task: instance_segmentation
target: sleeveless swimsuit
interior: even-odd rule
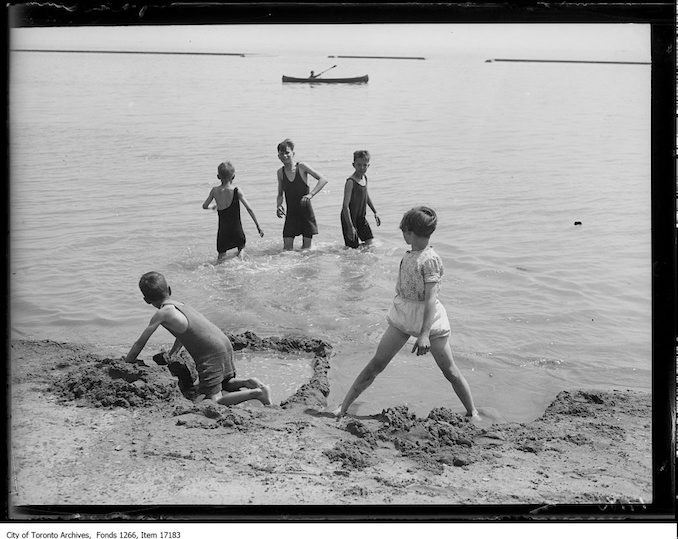
[[[283,237],[294,237],[301,235],[304,237],[311,237],[318,233],[317,225],[314,213],[310,202],[305,206],[301,206],[301,198],[305,195],[309,193],[309,186],[302,180],[298,164],[294,180],[290,182],[285,174],[284,167],[280,169],[287,208],[285,222],[283,229]]]
[[[199,380],[199,392],[209,397],[221,391],[223,385],[235,376],[235,368],[233,362],[233,349],[229,338],[215,325],[195,309],[185,304],[180,305],[170,302],[162,305],[172,305],[185,316],[188,322],[188,327],[184,333],[178,334],[167,328],[183,345],[194,360]]]
[[[350,224],[345,218],[342,210],[340,216],[345,245],[353,248],[357,248],[359,244],[359,240],[366,241],[373,238],[371,228],[366,218],[367,200],[367,178],[365,185],[361,185],[352,178],[348,178],[347,181],[353,181],[353,185],[349,207],[350,214],[353,225],[357,232],[358,238],[354,240],[350,238]]]
[[[222,210],[218,210],[218,216],[219,220],[217,238],[217,251],[222,254],[230,249],[236,248],[240,249],[244,248],[246,241],[245,235],[242,226],[240,214],[240,206],[238,192],[238,187],[233,190],[233,199],[230,205],[226,208]]]

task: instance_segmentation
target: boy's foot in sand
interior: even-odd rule
[[[271,393],[270,386],[263,385],[258,389],[260,389],[262,393],[260,397],[257,399],[259,400],[266,406],[268,406],[272,404],[271,397]]]
[[[256,378],[250,378],[251,386],[250,384],[249,388],[254,389],[261,388],[265,387],[264,383],[258,379]]]

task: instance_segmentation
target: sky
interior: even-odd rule
[[[626,24],[393,24],[360,24],[338,25],[305,24],[301,25],[274,25],[152,26],[19,28],[10,30],[10,49],[71,49],[218,52],[269,54],[275,50],[276,45],[285,42],[285,50],[323,54],[370,54],[412,56],[430,56],[450,54],[485,54],[489,57],[502,57],[502,53],[528,58],[573,59],[589,59],[620,61],[650,61],[650,25]]]

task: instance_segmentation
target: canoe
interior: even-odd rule
[[[368,75],[358,76],[360,77],[334,78],[323,78],[319,77],[315,78],[300,78],[282,75],[282,83],[351,83],[364,83],[368,82]]]

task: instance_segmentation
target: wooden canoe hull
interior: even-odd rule
[[[300,78],[282,75],[282,83],[310,83],[314,84],[319,83],[323,84],[344,83],[364,83],[368,82],[368,75],[358,76],[360,77],[336,78]]]

